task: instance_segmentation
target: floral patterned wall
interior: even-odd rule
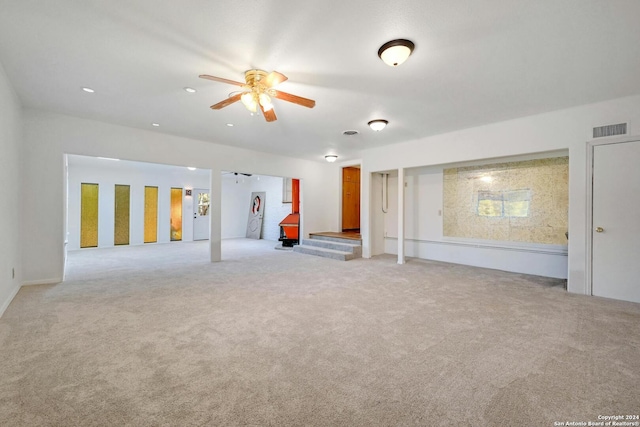
[[[444,189],[443,232],[444,236],[476,239],[566,245],[567,239],[565,234],[568,230],[568,157],[551,158],[523,161],[499,163],[478,166],[444,169]]]

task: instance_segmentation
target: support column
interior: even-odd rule
[[[211,169],[210,184],[210,262],[216,262],[221,261],[221,188],[222,183],[221,176],[221,171],[217,169]]]
[[[370,222],[371,214],[370,193],[371,189],[370,185],[371,181],[371,173],[362,167],[361,168],[361,178],[360,176],[361,184],[361,197],[360,232],[362,240],[362,258],[371,258],[371,229]]]
[[[398,264],[405,264],[404,240],[405,242],[404,234],[405,224],[404,226],[405,187],[405,172],[403,168],[399,168],[398,171],[398,238],[397,242],[398,246]]]

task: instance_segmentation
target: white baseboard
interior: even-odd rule
[[[17,294],[21,287],[22,286],[15,286],[15,287],[11,292],[8,297],[0,307],[0,317],[3,317],[2,316],[14,298]]]
[[[64,280],[61,278],[53,278],[49,279],[41,279],[29,281],[23,281],[22,286],[46,285],[61,283]]]

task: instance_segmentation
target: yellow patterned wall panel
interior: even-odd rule
[[[182,188],[171,188],[171,212],[170,218],[171,228],[170,241],[178,241],[182,240]]]
[[[129,245],[130,223],[130,185],[115,185],[115,198],[114,202],[115,206],[114,218],[114,245]]]
[[[149,186],[145,186],[145,196],[144,200],[145,204],[144,213],[144,243],[153,243],[157,242],[157,224],[158,202],[158,187]]]
[[[99,188],[98,184],[85,183],[81,183],[81,197],[80,246],[81,248],[94,247],[98,247],[98,202]]]
[[[568,156],[525,161],[497,163],[486,165],[445,169],[443,175],[444,186],[443,209],[443,236],[477,239],[567,245],[566,233],[568,225]]]

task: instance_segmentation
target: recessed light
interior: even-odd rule
[[[381,119],[377,119],[375,120],[369,121],[368,124],[372,130],[377,131],[375,132],[380,131],[385,128],[389,121]]]
[[[82,90],[88,93],[93,93],[96,92],[92,89],[88,87],[82,87]]]
[[[157,127],[159,127],[161,125],[157,123],[152,123],[152,126]]]
[[[197,169],[194,167],[187,167],[188,170],[193,171]]]
[[[331,154],[329,155],[325,155],[325,160],[328,162],[332,163],[336,161],[338,157],[337,155]]]
[[[226,126],[231,127],[235,126],[234,125],[233,123],[226,123]]]
[[[193,88],[189,87],[185,87],[184,90],[187,92],[192,93],[196,93],[197,91]]]

